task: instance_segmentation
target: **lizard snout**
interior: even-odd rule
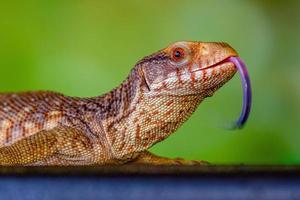
[[[203,69],[217,65],[226,59],[230,57],[238,57],[238,53],[228,44],[223,42],[201,42],[198,47],[198,53],[195,54],[197,62],[199,65],[200,69]]]

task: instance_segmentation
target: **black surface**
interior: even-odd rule
[[[157,166],[142,166],[144,165],[132,166],[126,166],[90,167],[71,167],[63,168],[59,167],[35,168],[30,167],[26,168],[0,168],[0,199],[111,199],[153,199],[157,200],[162,199],[273,199],[300,199],[300,168],[297,166],[207,166],[203,167]]]
[[[246,176],[293,176],[300,177],[300,165],[288,166],[284,165],[272,166],[239,165],[217,166],[212,165],[204,166],[182,166],[178,165],[168,166],[139,165],[127,165],[119,166],[112,165],[110,166],[90,166],[68,167],[0,167],[0,176],[71,176],[194,176],[219,176],[217,177],[226,176],[239,176],[237,177]]]

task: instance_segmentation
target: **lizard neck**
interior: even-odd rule
[[[196,108],[203,98],[203,97],[196,95],[187,96],[169,95],[152,95],[142,77],[137,69],[134,69],[122,84],[110,92],[102,96],[94,98],[93,101],[97,102],[99,110],[95,113],[103,128],[108,142],[111,147],[114,157],[122,158],[147,149],[156,143],[165,139],[186,121]]]
[[[135,100],[137,95],[137,91],[139,87],[140,88],[142,80],[139,77],[136,70],[132,70],[132,71],[129,75],[119,86],[107,93],[101,96],[97,97],[92,100],[96,103],[97,103],[98,110],[96,112],[97,117],[102,121],[108,121],[119,118],[123,117],[123,116],[128,114],[133,107],[134,107],[136,103]]]
[[[203,98],[202,96],[196,95],[185,96],[173,95],[153,95],[152,91],[150,91],[139,72],[135,67],[125,81],[123,82],[116,88],[104,95],[90,99],[88,105],[95,108],[95,112],[91,112],[96,116],[97,120],[101,124],[114,157],[120,159],[133,154],[147,149],[156,143],[165,139],[186,121],[195,110]]]
[[[93,114],[103,123],[117,122],[119,118],[123,118],[128,115],[138,102],[136,102],[137,98],[138,92],[142,86],[142,81],[139,75],[138,76],[138,71],[134,68],[127,77],[120,85],[109,92],[100,96],[88,99],[88,103],[87,105],[91,108],[95,109],[90,109]]]

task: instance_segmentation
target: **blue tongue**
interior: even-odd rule
[[[238,129],[243,127],[247,120],[249,116],[251,108],[252,98],[252,94],[250,80],[249,74],[245,65],[242,60],[238,57],[231,57],[227,59],[230,62],[234,63],[240,75],[242,81],[243,95],[243,102],[242,111],[237,121],[235,122],[231,128],[234,129]]]

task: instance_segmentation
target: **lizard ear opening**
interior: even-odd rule
[[[137,69],[139,72],[141,78],[143,79],[149,90],[153,90],[155,86],[155,83],[159,83],[159,82],[163,81],[170,72],[174,71],[174,65],[170,64],[170,59],[169,54],[166,53],[162,51],[153,54],[149,56],[144,57],[142,60],[137,63]]]
[[[149,83],[148,83],[144,72],[143,67],[139,67],[137,71],[142,81],[142,83],[148,91],[150,91],[150,87]]]

